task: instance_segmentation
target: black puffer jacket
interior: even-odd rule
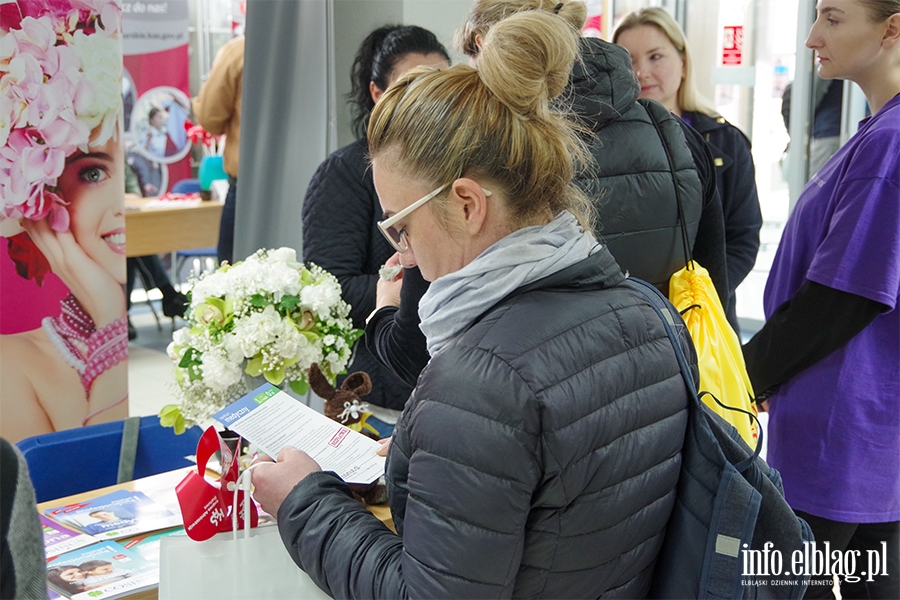
[[[319,167],[310,181],[302,209],[303,243],[303,261],[317,264],[337,277],[342,287],[342,298],[351,305],[350,316],[355,327],[364,328],[366,318],[374,308],[378,269],[395,252],[376,228],[382,212],[366,157],[367,144],[364,138],[333,152]],[[379,406],[401,410],[412,388],[379,363],[369,352],[363,343],[357,343],[353,362],[348,367],[348,373],[365,370],[372,378],[373,390],[364,400]]]
[[[636,291],[620,284],[624,275],[605,248],[581,262],[519,290],[488,310],[428,363],[395,429],[386,472],[397,537],[351,498],[346,486],[331,473],[310,474],[292,490],[278,512],[279,530],[293,558],[321,587],[336,598],[464,598],[497,597],[592,598],[607,596],[634,598],[645,597],[673,502],[686,422],[687,395],[672,348],[657,314]]]
[[[630,57],[623,47],[594,38],[582,38],[580,59],[574,66],[569,94],[577,117],[594,135],[586,141],[596,164],[586,173],[581,174],[576,181],[598,205],[599,225],[594,234],[608,247],[625,272],[666,289],[669,276],[686,265],[678,208],[680,198],[694,259],[708,270],[723,303],[727,304],[727,278],[725,262],[725,238],[721,204],[716,195],[710,157],[700,139],[686,141],[685,130],[693,137],[693,133],[657,102],[637,99],[641,89],[632,70]],[[698,167],[703,172],[704,182],[698,176]]]

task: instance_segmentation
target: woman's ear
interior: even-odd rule
[[[370,95],[374,103],[377,104],[384,92],[376,85],[374,81],[370,81],[369,87]]]
[[[883,38],[882,42],[889,47],[891,47],[900,43],[900,13],[896,13],[887,18],[887,28]]]
[[[476,235],[482,232],[488,217],[488,196],[480,185],[472,179],[460,178],[452,183],[450,203],[452,208],[458,209],[458,213],[461,217],[463,226],[470,235]]]

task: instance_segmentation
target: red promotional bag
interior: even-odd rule
[[[238,528],[244,528],[244,514],[233,507],[243,505],[245,491],[236,489],[239,473],[239,456],[230,450],[214,428],[210,426],[199,439],[196,455],[197,461],[197,472],[191,471],[176,487],[176,493],[181,509],[185,530],[189,537],[196,541],[205,541],[218,533],[232,531],[232,520],[236,519]],[[216,485],[204,477],[208,461],[217,451],[220,452],[222,471]],[[258,527],[258,513],[255,502],[249,502],[249,527]]]

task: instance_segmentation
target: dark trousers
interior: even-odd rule
[[[808,522],[814,534],[817,550],[824,550],[824,542],[829,542],[831,552],[838,551],[844,554],[848,551],[859,551],[856,561],[855,576],[859,577],[859,581],[852,582],[840,577],[840,592],[843,599],[900,599],[900,522],[872,523],[847,523],[829,520],[799,511],[794,512]],[[868,575],[861,574],[869,568],[866,550],[881,551],[883,541],[887,545],[887,562],[880,571],[888,574],[874,576],[872,581],[867,581]],[[811,585],[807,590],[805,598],[835,598],[831,585]],[[812,580],[822,580],[827,578],[813,576]]]
[[[171,287],[171,281],[162,263],[157,255],[147,255],[149,256],[133,257],[127,259],[127,272],[126,305],[130,310],[131,302],[131,293],[134,288],[135,279],[139,271],[142,276],[142,280],[147,287],[147,291],[156,288],[162,289],[167,287]]]
[[[233,264],[233,255],[235,224],[237,185],[237,178],[229,176],[229,188],[224,203],[220,224],[217,251],[217,258],[219,265],[224,259]]]

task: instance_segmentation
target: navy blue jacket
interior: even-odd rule
[[[729,321],[736,326],[736,317],[734,313],[734,291],[753,268],[759,248],[759,233],[762,223],[750,142],[742,132],[721,117],[714,118],[701,113],[685,111],[682,116],[707,142],[713,155],[725,226],[725,244],[729,302],[727,306]]]

